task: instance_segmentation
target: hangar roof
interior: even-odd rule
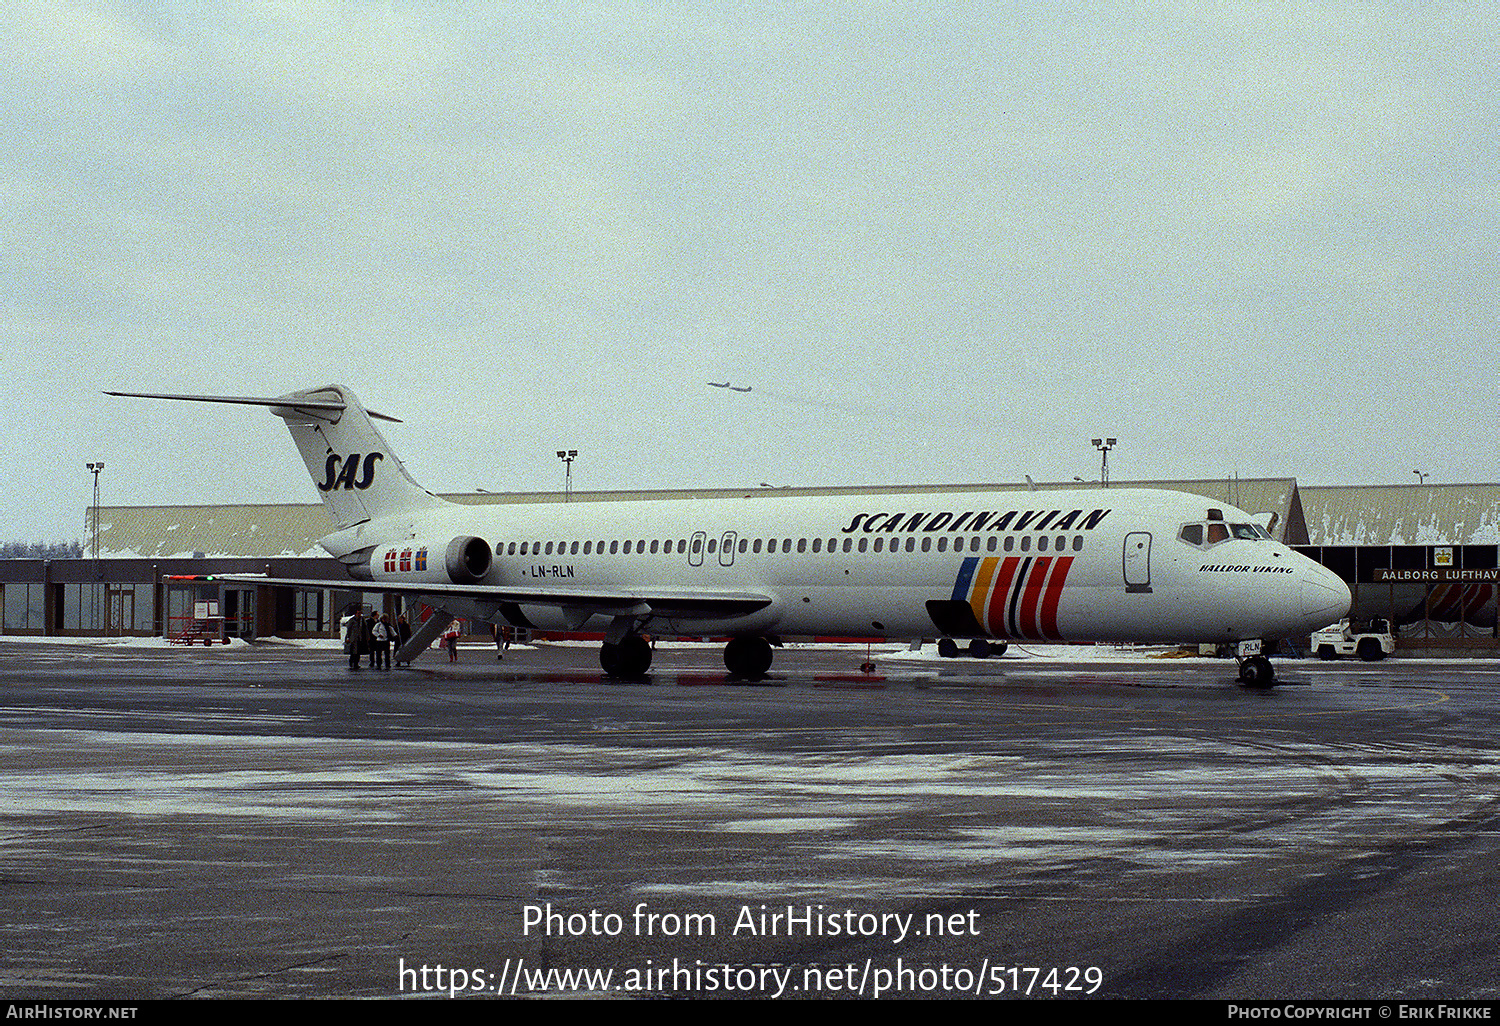
[[[111,558],[272,557],[326,557],[327,553],[316,545],[316,540],[335,529],[322,505],[260,504],[256,505],[99,507],[100,555]],[[92,509],[85,512],[85,539],[92,538]]]
[[[324,557],[316,541],[334,529],[321,504],[261,504],[225,506],[100,507],[100,555],[112,557],[164,558],[219,557]],[[1257,513],[1277,513],[1275,536],[1293,545],[1307,542],[1294,478],[1158,482],[1112,482],[1112,487],[1146,487],[1183,491]],[[802,487],[767,489],[693,489],[573,493],[572,502],[584,502],[804,495],[860,495],[1029,490],[1027,484],[967,484],[866,487]],[[441,497],[462,505],[561,502],[565,496],[556,492],[492,494],[449,494]],[[1036,483],[1036,491],[1078,489],[1079,483]],[[85,537],[91,537],[91,509],[85,512]]]
[[[1500,484],[1424,484],[1372,486],[1303,486],[1300,491],[1312,544],[1330,545],[1443,544],[1500,544]]]

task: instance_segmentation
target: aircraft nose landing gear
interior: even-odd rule
[[[1274,670],[1268,658],[1262,654],[1260,639],[1241,642],[1237,647],[1236,656],[1239,661],[1239,681],[1248,687],[1269,688],[1274,684]]]
[[[1246,686],[1263,688],[1272,686],[1274,682],[1274,670],[1269,660],[1263,656],[1253,656],[1243,661],[1240,666],[1239,679]]]

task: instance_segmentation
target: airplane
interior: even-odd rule
[[[746,387],[733,386],[728,380],[722,383],[712,382],[706,383],[711,387],[721,388],[740,393],[747,393],[753,391],[753,386],[744,386]]]
[[[1261,641],[1305,635],[1348,614],[1351,590],[1336,574],[1277,542],[1244,511],[1202,497],[1163,490],[982,491],[801,496],[758,490],[736,498],[474,506],[449,503],[419,485],[373,423],[397,419],[365,409],[350,389],[332,384],[271,398],[106,392],[116,396],[265,406],[286,422],[336,529],[318,543],[348,569],[348,581],[225,575],[224,580],[405,595],[442,611],[417,628],[396,659],[406,663],[428,646],[454,617],[541,630],[605,629],[599,662],[609,677],[641,677],[653,656],[645,633],[729,637],[722,656],[731,677],[756,679],[769,671],[780,636],[934,637],[943,655],[956,655],[959,638],[978,656],[1017,640],[1235,644],[1241,683],[1269,687],[1275,674]]]

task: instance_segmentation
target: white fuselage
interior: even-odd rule
[[[758,595],[769,600],[753,611],[708,615],[638,610],[638,628],[655,633],[928,637],[941,635],[1065,641],[1218,642],[1304,635],[1345,613],[1350,591],[1333,573],[1264,535],[1244,512],[1197,496],[1165,491],[1091,489],[793,496],[752,493],[742,498],[452,506],[374,520],[332,535],[323,543],[335,556],[368,550],[371,577],[397,585],[450,582],[441,553],[453,538],[482,538],[494,561],[477,583],[486,587],[586,593],[591,590]],[[503,602],[446,596],[441,607],[454,615],[556,630],[604,630],[608,615],[581,602]]]

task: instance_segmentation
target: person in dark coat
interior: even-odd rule
[[[377,652],[375,644],[375,637],[374,628],[378,621],[378,616],[372,608],[368,618],[363,621],[362,631],[365,650],[369,655],[369,664],[371,668],[377,668]]]
[[[412,635],[412,629],[407,619],[406,615],[403,613],[398,616],[396,627],[397,638],[396,639],[396,651],[399,652],[406,644],[410,639]]]
[[[364,621],[357,609],[347,621],[345,629],[345,648],[349,655],[349,669],[359,669],[361,655],[364,651],[363,643],[364,633]]]

